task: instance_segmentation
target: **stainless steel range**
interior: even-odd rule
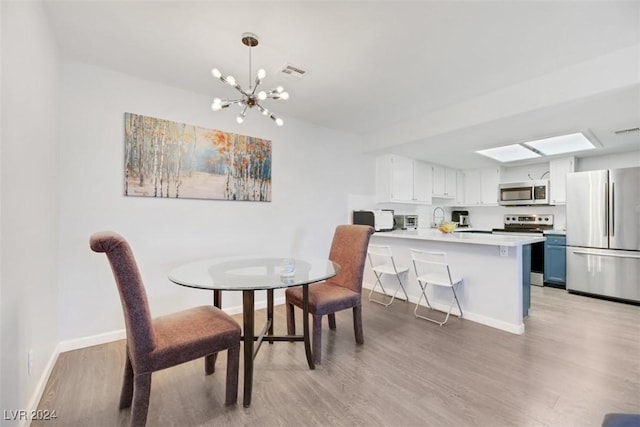
[[[492,234],[527,235],[536,234],[542,236],[544,235],[544,231],[553,229],[553,220],[554,218],[552,214],[508,214],[504,216],[504,228],[496,228],[492,230]],[[541,242],[532,244],[531,275],[531,285],[544,286],[544,242]]]

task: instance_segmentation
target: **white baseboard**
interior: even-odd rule
[[[126,337],[125,329],[121,329],[113,331],[70,340],[61,341],[58,346],[61,353],[74,350],[93,346],[107,343],[123,339]]]
[[[28,413],[36,410],[44,392],[46,386],[60,354],[65,352],[121,340],[126,338],[125,328],[117,330],[103,333],[59,342],[52,353],[38,382],[27,408]],[[242,313],[242,306],[229,307],[223,310],[230,315],[234,315]],[[258,302],[255,306],[255,310],[267,308],[266,300]],[[285,297],[274,298],[274,305],[280,305],[285,303]],[[27,419],[19,423],[20,427],[27,427],[30,423]]]
[[[125,338],[125,331],[123,329],[115,331],[76,339],[62,341],[57,344],[49,358],[44,370],[37,383],[33,394],[27,406],[27,413],[32,413],[37,410],[39,404],[47,384],[60,354],[64,352],[106,343],[119,340]],[[22,427],[26,427],[30,424],[30,420],[23,420],[19,425]]]
[[[112,342],[126,338],[125,328],[96,335],[83,337],[75,339],[62,341],[59,343],[57,348],[58,354],[64,352]],[[242,305],[237,306],[224,308],[225,312],[230,315],[242,314]],[[266,301],[260,301],[255,306],[255,310],[263,309],[267,307]],[[274,298],[274,305],[280,305],[285,303],[285,297]]]
[[[60,342],[55,348],[48,360],[42,373],[37,383],[33,394],[26,407],[27,414],[30,414],[36,411],[56,362],[60,353]],[[21,421],[19,425],[22,427],[27,427],[32,422],[28,419],[26,419]]]
[[[490,318],[475,313],[469,312],[468,314],[465,310],[464,318],[478,323],[511,333],[519,335],[523,334],[525,331],[525,327],[524,323],[520,323],[519,325],[505,322]]]
[[[501,330],[515,334],[522,335],[525,331],[525,326],[523,322],[518,325],[487,317],[470,311],[464,310],[463,319],[469,320],[478,323]],[[445,312],[449,309],[447,305],[436,303],[432,303],[433,308]],[[419,298],[409,295],[409,302],[415,304],[416,304]],[[363,288],[370,290],[373,286],[373,284],[363,282]],[[454,315],[458,312],[456,306],[451,314]],[[424,307],[424,303],[420,305]],[[400,291],[399,295],[401,295]]]

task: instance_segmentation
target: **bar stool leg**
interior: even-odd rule
[[[439,311],[441,310],[434,309],[429,302],[426,293],[426,288],[428,283],[423,284],[418,280],[420,287],[421,285],[422,292],[414,310],[415,317],[430,321],[439,325],[442,326],[447,323],[452,311],[454,304],[457,304],[460,314],[456,317],[462,318],[463,314],[455,289],[460,284],[458,283],[450,288],[453,294],[453,298],[443,321],[439,321],[433,318],[428,317],[424,315],[418,314],[418,308],[423,296],[426,302],[428,308],[433,311]]]
[[[398,292],[401,288],[405,296],[406,301],[409,301],[409,299],[399,274],[395,274],[399,284],[395,291],[391,296],[391,300],[387,303],[383,301],[373,298],[373,294],[376,287],[379,285],[382,290],[384,295],[388,297],[390,296],[386,291],[383,286],[380,279],[381,279],[383,273],[378,273],[374,271],[376,278],[376,282],[370,291],[368,299],[369,301],[377,303],[387,307],[392,304],[397,295]]]

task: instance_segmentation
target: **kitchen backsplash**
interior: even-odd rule
[[[554,214],[555,229],[564,229],[566,226],[566,221],[565,206],[549,206],[531,207],[527,206],[521,207],[485,206],[481,207],[466,207],[462,209],[469,211],[469,220],[472,228],[485,229],[502,228],[504,224],[504,215],[509,214]],[[438,206],[422,206],[414,212],[406,212],[402,210],[397,213],[415,213],[419,215],[419,228],[428,228],[433,219],[433,211]],[[445,214],[445,221],[451,221],[451,211],[458,208],[443,207]]]
[[[469,217],[472,227],[483,229],[502,228],[503,224],[503,219],[506,214],[554,214],[554,227],[557,229],[564,229],[566,226],[566,220],[565,205],[559,206],[545,206],[533,207],[529,206],[517,207],[505,207],[501,206],[489,207],[464,208],[469,211]]]
[[[464,207],[463,209],[469,211],[469,219],[472,227],[482,229],[502,228],[504,214],[554,214],[555,229],[564,229],[566,225],[565,205],[558,206],[510,207],[498,206]],[[451,212],[454,208],[448,206],[428,205],[395,204],[391,203],[377,203],[374,195],[349,195],[347,219],[351,223],[352,211],[362,209],[368,210],[381,209],[393,209],[396,214],[415,214],[419,216],[419,228],[429,228],[432,221],[434,208],[442,207],[445,212],[445,221],[451,221]]]

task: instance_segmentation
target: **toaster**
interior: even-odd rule
[[[394,228],[404,230],[411,229],[418,229],[418,215],[394,215]]]
[[[353,211],[353,224],[360,225],[368,225],[373,227],[377,231],[389,231],[393,230],[394,224],[394,217],[393,210],[360,210],[356,211]]]

